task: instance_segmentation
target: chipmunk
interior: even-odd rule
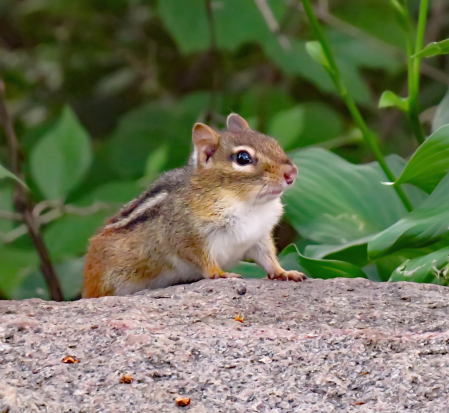
[[[231,113],[227,119],[227,131],[217,132],[203,123],[194,124],[192,136],[194,147],[188,166],[167,172],[138,197],[127,204],[99,230],[91,240],[85,263],[83,297],[90,298],[111,295],[128,295],[144,289],[160,288],[183,282],[190,282],[205,278],[233,278],[242,276],[225,271],[243,259],[252,260],[266,270],[269,279],[303,281],[307,277],[301,272],[284,270],[277,260],[272,231],[283,213],[280,197],[286,188],[293,184],[298,171],[276,140],[258,132],[251,130],[247,122],[237,114]]]

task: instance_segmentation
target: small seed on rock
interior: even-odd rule
[[[178,406],[184,407],[189,405],[190,403],[190,398],[183,397],[179,396],[181,397],[177,397],[175,400]]]
[[[63,363],[72,364],[80,363],[79,362],[79,360],[75,357],[70,355],[65,357],[62,360]]]
[[[134,379],[133,378],[130,374],[123,374],[120,380],[120,383],[124,383],[128,384],[132,383]]]
[[[236,315],[234,319],[236,319],[234,320],[242,323],[244,322],[244,317],[243,315],[239,313],[239,314]]]

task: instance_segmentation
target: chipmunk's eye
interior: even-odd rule
[[[236,163],[243,166],[244,165],[252,164],[253,163],[253,159],[250,154],[246,151],[240,151],[235,154],[234,155],[234,159]]]

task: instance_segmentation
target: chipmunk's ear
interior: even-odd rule
[[[194,148],[193,161],[195,167],[201,165],[206,165],[215,152],[218,148],[219,143],[220,135],[207,125],[200,123],[196,123],[193,128],[192,137],[195,149]]]
[[[227,118],[227,129],[231,132],[237,132],[246,130],[250,130],[250,128],[246,120],[239,115],[235,113],[231,113]]]

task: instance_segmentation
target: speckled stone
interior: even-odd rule
[[[433,285],[375,283],[362,279],[311,280],[301,283],[254,280],[212,280],[139,293],[129,297],[110,297],[66,303],[45,302],[38,299],[0,302],[0,412],[168,412],[189,411],[197,413],[234,412],[449,412],[449,289]],[[190,398],[190,406],[179,407],[174,400],[179,396]],[[62,363],[62,359],[70,354],[80,361],[73,364]],[[239,312],[244,318],[243,323],[234,319]],[[121,380],[124,374],[132,376],[131,380]]]

